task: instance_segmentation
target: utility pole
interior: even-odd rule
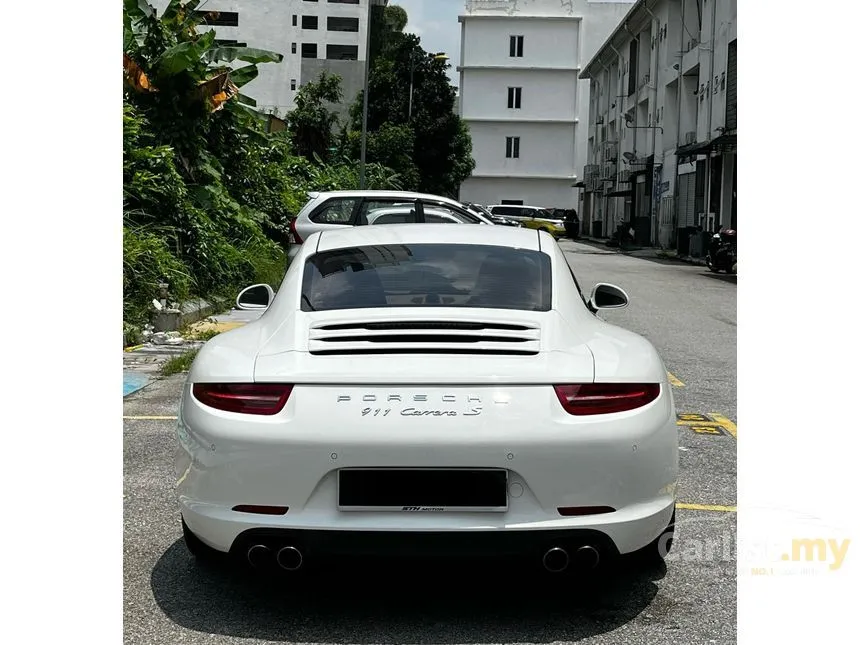
[[[365,67],[364,73],[362,126],[361,139],[360,168],[360,190],[365,190],[366,145],[367,135],[368,105],[368,91],[370,67],[371,63],[370,59],[371,43],[371,30],[372,8],[379,0],[367,0],[368,4],[366,30]]]

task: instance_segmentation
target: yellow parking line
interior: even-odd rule
[[[123,420],[175,420],[179,417],[175,416],[123,416]]]
[[[724,427],[722,424],[715,421],[708,421],[686,420],[681,419],[676,421],[676,425],[683,426],[710,427]]]
[[[677,502],[675,507],[679,509],[690,510],[713,511],[724,512],[737,512],[737,506],[713,505]]]
[[[726,417],[718,413],[712,413],[707,414],[722,427],[726,430],[735,438],[737,438],[737,429],[736,424]]]
[[[667,371],[668,381],[669,379],[670,384],[676,387],[685,387],[685,384],[673,374]]]
[[[130,346],[125,348],[124,351],[127,352],[132,352],[145,346],[142,344],[138,344],[140,345]]]

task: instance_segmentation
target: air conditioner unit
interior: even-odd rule
[[[603,153],[603,162],[613,161],[617,159],[617,144],[613,141],[605,142]]]
[[[692,131],[694,132],[689,132],[685,133],[685,145],[689,145],[695,143],[696,141],[696,132]]]

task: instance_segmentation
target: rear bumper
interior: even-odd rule
[[[621,554],[638,550],[657,538],[670,521],[675,500],[678,470],[677,429],[670,391],[642,409],[614,415],[612,420],[570,416],[561,408],[552,387],[500,386],[485,394],[485,408],[481,415],[439,418],[363,414],[360,400],[337,404],[331,387],[297,385],[284,411],[270,418],[244,419],[230,413],[212,412],[186,393],[180,409],[175,467],[179,508],[190,530],[211,548],[226,553],[246,531],[259,529],[333,535],[390,534],[394,537],[427,534],[454,536],[498,536],[529,535],[538,540],[543,532],[558,535],[565,531],[596,531],[610,540]],[[339,511],[338,471],[345,468],[432,468],[503,469],[507,471],[508,508],[502,512],[377,510]],[[237,504],[289,507],[284,515],[264,515],[232,511]],[[616,510],[607,513],[577,516],[561,515],[560,507],[606,506]],[[443,391],[460,402],[470,390],[450,386]],[[358,392],[375,395],[387,389],[366,387]],[[411,396],[409,388],[399,390]]]
[[[394,550],[407,554],[422,555],[443,553],[447,556],[470,556],[482,554],[525,555],[540,553],[553,546],[562,546],[569,549],[588,544],[610,554],[626,554],[645,547],[658,537],[670,523],[675,502],[673,497],[661,497],[652,501],[603,515],[534,521],[529,523],[490,528],[473,514],[460,514],[460,525],[452,524],[440,530],[378,529],[362,529],[359,524],[349,528],[324,529],[299,525],[290,521],[289,512],[284,516],[263,516],[234,512],[228,508],[190,503],[187,499],[180,502],[182,515],[189,528],[199,539],[210,547],[221,552],[244,553],[253,540],[269,539],[278,542],[283,546],[292,545],[309,554],[390,554]],[[340,513],[345,518],[368,514]]]
[[[561,547],[572,553],[582,546],[590,546],[598,550],[602,559],[609,559],[619,555],[614,543],[606,534],[590,529],[519,531],[477,531],[466,533],[410,532],[365,532],[268,529],[250,529],[237,536],[230,551],[231,558],[244,559],[249,548],[256,544],[265,544],[275,551],[284,546],[294,546],[309,560],[321,557],[341,556],[358,557],[426,557],[443,556],[450,558],[517,557],[539,560],[546,551],[555,547]]]

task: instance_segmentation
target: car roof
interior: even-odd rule
[[[524,208],[530,208],[534,209],[547,210],[545,207],[528,205],[514,204],[495,204],[488,207],[489,208],[501,207]]]
[[[437,224],[389,224],[332,229],[313,234],[318,236],[317,251],[323,251],[356,246],[391,244],[441,243],[503,246],[535,251],[540,250],[540,233],[532,229],[497,226],[444,226]]]
[[[385,190],[340,190],[338,191],[313,191],[309,193],[309,197],[316,198],[320,197],[325,198],[336,196],[343,197],[397,197],[411,199],[437,200],[454,204],[461,205],[461,203],[451,198],[438,195],[407,191]]]

